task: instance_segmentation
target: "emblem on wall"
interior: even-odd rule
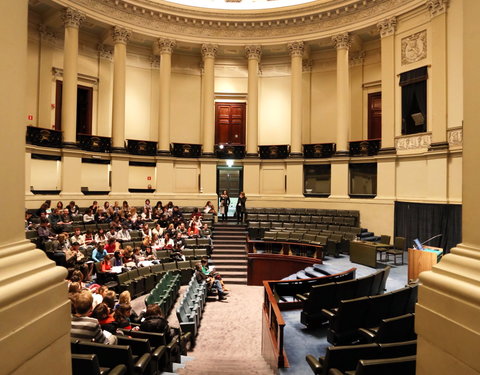
[[[401,39],[401,64],[404,65],[410,64],[421,60],[427,58],[427,34],[426,29]]]

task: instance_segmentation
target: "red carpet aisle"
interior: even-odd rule
[[[185,368],[177,370],[178,375],[217,375],[241,374],[270,375],[274,373],[261,356],[261,308],[263,300],[263,287],[239,285],[227,285],[231,290],[227,300],[222,302],[216,301],[208,302],[205,309],[194,350],[187,355],[195,359],[187,362]]]

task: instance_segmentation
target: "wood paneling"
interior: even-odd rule
[[[368,139],[381,139],[381,123],[382,107],[381,92],[375,92],[377,93],[372,93],[368,95]]]
[[[217,102],[215,105],[215,125],[216,129],[215,134],[215,144],[238,144],[242,145],[245,144],[245,123],[246,103],[225,103]]]

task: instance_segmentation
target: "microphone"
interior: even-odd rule
[[[432,237],[421,243],[423,245],[431,241],[432,240],[442,236],[443,234],[441,233],[439,234],[438,234]]]

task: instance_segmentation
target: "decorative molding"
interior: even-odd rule
[[[432,137],[430,133],[420,133],[422,134],[417,134],[398,137],[395,140],[395,147],[397,151],[411,150],[428,149],[430,146],[432,141]]]
[[[446,13],[448,5],[448,0],[427,0],[426,5],[428,10],[429,10],[431,18],[433,18],[439,15]]]
[[[115,25],[112,29],[112,37],[115,44],[119,43],[123,44],[127,44],[127,43],[131,36],[131,31],[122,27],[116,26]]]
[[[164,1],[158,3],[151,0],[61,0],[77,5],[86,11],[89,17],[100,20],[114,19],[123,24],[150,30],[165,36],[176,37],[181,35],[183,41],[198,43],[208,40],[214,43],[227,43],[235,45],[244,45],[246,39],[256,44],[295,41],[299,35],[308,35],[308,40],[328,37],[329,33],[335,33],[336,29],[343,30],[350,25],[366,21],[370,24],[378,22],[385,18],[385,14],[404,13],[418,8],[420,0],[348,0],[348,4],[335,1],[314,1],[294,7],[284,7],[262,11],[250,10],[239,13],[230,11],[220,11],[206,8],[188,7]]]
[[[245,47],[245,52],[247,59],[254,59],[258,61],[260,61],[262,53],[262,51],[261,46],[257,45],[248,45],[246,46]]]
[[[114,60],[113,59],[113,49],[110,47],[103,44],[98,44],[97,47],[98,55],[100,59],[104,59],[110,61]]]
[[[160,56],[158,55],[151,55],[149,59],[150,59],[151,67],[154,68],[159,68],[160,66]]]
[[[172,39],[164,38],[160,38],[157,40],[157,44],[159,48],[160,54],[172,54],[173,50],[176,45],[176,41]]]
[[[378,23],[377,22],[377,27],[380,33],[381,38],[382,38],[394,35],[396,30],[397,25],[397,21],[396,17],[391,17],[386,19],[385,19]]]
[[[352,41],[349,33],[345,31],[345,33],[338,34],[334,36],[332,36],[332,41],[336,49],[348,49],[351,47],[351,43]]]
[[[350,57],[349,62],[349,66],[352,67],[359,66],[363,65],[365,59],[366,53],[365,51],[360,51],[355,55]]]
[[[201,52],[203,59],[208,58],[212,58],[214,59],[218,50],[218,45],[214,44],[208,44],[204,43],[201,47]]]
[[[401,43],[401,64],[404,65],[410,64],[424,59],[427,57],[427,33],[426,29],[406,37],[402,38]]]
[[[90,76],[85,74],[79,73],[78,72],[77,79],[80,83],[81,82],[92,85],[93,89],[97,89],[99,80],[98,77]],[[54,80],[61,78],[63,79],[63,70],[62,68],[52,67],[52,71],[53,79]]]
[[[67,27],[79,28],[81,23],[86,19],[86,15],[73,8],[66,8],[63,13],[62,16],[62,21],[64,22],[64,26]]]
[[[302,62],[302,72],[307,72],[305,73],[312,72],[313,68],[313,60],[309,59],[304,59]]]
[[[456,128],[448,129],[447,131],[447,135],[448,143],[450,148],[457,147],[463,147],[463,128],[459,127],[461,128]]]
[[[303,58],[304,50],[305,50],[305,46],[303,41],[296,41],[294,42],[286,44],[289,51],[291,57],[299,57]]]
[[[42,24],[38,25],[38,30],[40,35],[40,39],[43,45],[43,43],[45,43],[50,46],[53,47],[55,46],[58,39],[57,38],[56,34],[49,29],[46,25]]]

